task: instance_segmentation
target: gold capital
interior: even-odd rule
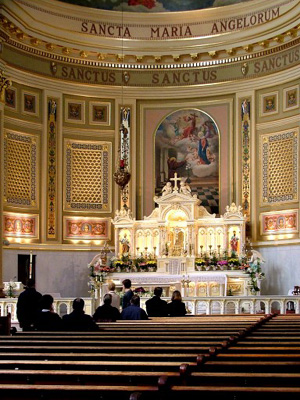
[[[5,90],[11,86],[12,82],[5,77],[4,75],[4,71],[2,70],[0,70],[0,101],[3,102],[4,102],[5,98]]]

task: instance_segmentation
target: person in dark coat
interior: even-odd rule
[[[19,295],[17,303],[17,317],[21,328],[25,331],[33,330],[33,324],[36,318],[39,311],[39,304],[41,297],[42,299],[42,294],[35,290],[35,282],[33,279],[29,279],[26,286],[24,291]]]
[[[122,311],[121,316],[123,320],[147,320],[148,318],[147,314],[146,313],[140,306],[140,297],[137,295],[133,295],[130,301],[130,305],[127,307]]]
[[[104,301],[103,305],[98,307],[95,312],[93,316],[94,321],[99,322],[114,322],[121,319],[121,315],[119,311],[116,307],[111,306],[112,300],[112,295],[108,293],[104,296],[103,302]]]
[[[167,304],[168,315],[172,317],[181,316],[185,316],[187,312],[185,306],[184,302],[182,302],[182,300],[181,293],[177,290],[175,290],[172,295],[171,300],[171,302]]]
[[[50,294],[46,294],[42,296],[40,303],[40,307],[41,311],[37,315],[37,317],[34,323],[34,328],[39,331],[58,331],[62,330],[62,320],[58,314],[54,312],[53,305],[54,298]]]
[[[80,298],[76,298],[73,302],[73,311],[69,314],[64,315],[62,319],[63,323],[63,330],[70,331],[97,331],[98,327],[95,323],[90,315],[85,314],[84,309],[84,304],[85,306],[84,300]]]
[[[146,301],[146,310],[149,318],[150,317],[164,317],[168,316],[167,306],[167,302],[163,300],[160,298],[162,294],[162,288],[157,286],[154,290],[154,296],[150,299]]]
[[[133,291],[131,289],[131,280],[129,279],[124,279],[122,283],[123,285],[123,289],[125,293],[124,294],[122,301],[122,308],[123,310],[130,305],[130,301],[133,295]]]

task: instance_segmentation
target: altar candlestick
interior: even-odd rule
[[[32,279],[32,259],[33,261],[32,251],[30,251],[30,255],[29,270],[29,279]]]

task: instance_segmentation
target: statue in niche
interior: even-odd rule
[[[120,242],[122,246],[122,253],[123,255],[127,253],[128,255],[130,248],[129,241],[127,237],[127,234],[125,233],[123,238],[120,241]]]
[[[235,253],[238,251],[238,243],[239,239],[236,235],[236,231],[233,231],[233,234],[230,241],[231,250],[234,254]]]

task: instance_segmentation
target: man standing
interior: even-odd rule
[[[35,282],[33,279],[29,279],[26,286],[24,291],[19,295],[17,303],[17,316],[20,326],[24,331],[28,331],[33,330],[33,324],[37,316],[39,309],[39,302],[42,297],[41,293],[37,292],[35,288]]]
[[[122,308],[123,310],[130,305],[130,301],[133,295],[133,291],[131,289],[131,280],[127,279],[126,279],[122,281],[123,287],[123,289],[125,293],[124,294],[122,301]]]
[[[161,299],[162,292],[162,288],[157,286],[154,290],[154,296],[150,299],[146,301],[146,307],[147,313],[149,317],[164,317],[168,316],[167,309],[167,302]]]

